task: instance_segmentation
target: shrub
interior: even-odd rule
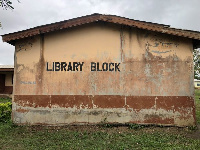
[[[0,122],[6,122],[10,121],[11,117],[12,107],[12,103],[11,102],[7,102],[5,103],[0,103]]]
[[[11,98],[6,97],[4,98],[0,97],[0,103],[5,103],[13,101],[12,100]]]

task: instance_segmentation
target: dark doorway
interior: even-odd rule
[[[5,74],[0,74],[0,93],[3,93],[5,89]]]

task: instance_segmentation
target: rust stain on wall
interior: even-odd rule
[[[39,94],[43,92],[43,87],[42,89],[43,85],[43,82],[42,84],[43,80],[43,73],[45,69],[45,65],[44,54],[44,34],[41,34],[40,37],[40,57],[39,61],[37,65],[37,73],[36,78],[37,88],[37,92],[35,93]]]
[[[123,32],[123,26],[121,26],[120,35],[120,48],[121,58],[121,62],[125,61],[124,60],[124,43],[125,45],[124,36],[124,32],[123,34],[124,30]]]

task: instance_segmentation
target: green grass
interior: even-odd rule
[[[193,131],[188,128],[168,127],[158,127],[148,126],[140,128],[140,126],[136,125],[130,125],[121,127],[105,126],[76,126],[54,127],[50,127],[34,126],[30,127],[26,126],[17,126],[9,122],[6,123],[0,123],[0,149],[6,150],[7,149],[24,150],[28,149],[31,150],[40,149],[38,150],[49,149],[102,149],[182,149],[200,149],[200,136],[197,135],[195,138],[192,138],[195,133],[200,131]],[[195,93],[196,93],[195,97],[196,109],[197,115],[196,115],[198,124],[200,124],[200,90],[196,90]],[[0,102],[7,102],[7,100],[0,99]]]
[[[196,114],[197,124],[200,124],[200,90],[197,90],[196,88],[195,93],[195,102],[196,110]]]
[[[197,123],[200,124],[200,90],[195,90],[195,101],[196,109],[196,113]]]
[[[166,131],[166,129],[170,130],[170,128],[162,128],[162,130],[155,128],[150,128],[135,130],[124,127],[118,128],[114,127],[113,128],[93,127],[87,128],[79,127],[83,129],[81,130],[77,129],[77,127],[53,128],[55,129],[44,127],[25,127],[15,126],[10,123],[5,124],[0,124],[0,144],[2,149],[41,149],[78,149],[200,149],[200,140],[190,139],[192,138],[186,138],[186,136],[181,133],[177,132],[176,134]],[[127,130],[122,131],[123,128]]]

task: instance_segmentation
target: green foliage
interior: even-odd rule
[[[0,98],[0,103],[12,102],[11,101],[13,100],[10,98]]]
[[[10,102],[6,102],[8,103],[0,103],[0,122],[6,122],[10,121],[11,117],[12,107],[12,103]]]
[[[110,128],[116,126],[113,124],[111,124],[107,122],[107,118],[104,118],[103,122],[102,120],[101,123],[99,125],[105,128]]]
[[[195,107],[196,111],[196,116],[197,124],[200,124],[200,90],[198,89],[196,89],[195,92],[195,103],[196,109]]]
[[[197,130],[199,128],[196,126],[188,126],[188,129],[191,130]]]
[[[125,124],[127,125],[129,129],[141,129],[145,127],[145,125],[136,124],[130,123],[129,124]]]
[[[194,49],[193,53],[194,65],[194,78],[200,80],[200,49]]]

